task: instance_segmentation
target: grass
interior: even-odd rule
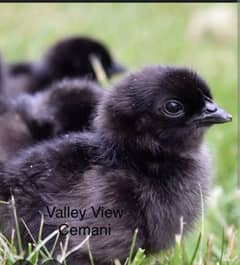
[[[240,242],[240,194],[236,192],[237,171],[237,36],[222,40],[209,37],[204,37],[197,41],[190,38],[187,34],[187,29],[190,18],[194,11],[212,6],[231,6],[237,13],[237,4],[163,4],[157,3],[147,4],[123,3],[113,4],[109,3],[87,4],[42,4],[0,4],[1,12],[0,24],[1,44],[0,48],[6,61],[38,59],[50,44],[54,43],[59,38],[75,34],[88,35],[95,37],[105,42],[113,52],[117,59],[130,69],[135,69],[147,64],[154,64],[158,63],[190,66],[198,71],[210,84],[214,96],[219,105],[224,108],[233,115],[233,122],[229,124],[216,126],[211,129],[207,135],[206,140],[212,153],[214,173],[212,187],[207,209],[204,216],[204,228],[202,232],[201,223],[197,224],[195,230],[183,240],[176,244],[174,249],[152,257],[144,258],[141,250],[132,261],[132,265],[153,264],[157,261],[161,264],[202,264],[206,265],[215,264],[235,265],[240,264],[239,256]],[[11,253],[20,254],[15,251],[14,244],[9,243]],[[0,257],[6,257],[6,253],[1,252]],[[196,249],[195,261],[191,261]],[[35,250],[33,245],[30,250],[30,254]],[[0,240],[0,249],[2,249],[2,240]],[[8,261],[7,265],[14,264]],[[201,231],[201,239],[198,238]]]

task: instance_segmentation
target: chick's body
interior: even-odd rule
[[[40,219],[39,210],[45,214],[44,234],[48,234],[65,222],[71,227],[87,226],[92,227],[111,226],[111,234],[90,237],[91,250],[96,264],[101,265],[110,264],[111,260],[117,258],[124,261],[128,254],[134,230],[139,229],[136,246],[146,249],[147,253],[152,253],[171,246],[174,244],[176,234],[180,233],[180,220],[182,216],[184,223],[184,232],[191,228],[199,212],[201,205],[201,196],[206,197],[209,175],[207,164],[208,159],[202,144],[202,137],[206,127],[188,123],[192,118],[201,113],[206,104],[204,97],[211,101],[211,95],[205,83],[195,74],[185,69],[169,68],[154,66],[129,75],[112,90],[104,99],[100,105],[95,123],[95,131],[69,135],[45,143],[34,148],[28,149],[11,162],[2,172],[3,184],[1,188],[1,199],[8,199],[10,195],[9,190],[12,189],[16,202],[19,216],[22,217],[36,236]],[[100,205],[106,208],[124,210],[121,218],[95,217],[88,212],[83,220],[69,218],[64,221],[58,218],[50,217],[46,207],[62,207],[66,205],[75,208],[97,209]],[[88,248],[84,246],[71,256],[68,260],[71,265],[89,265]],[[86,237],[78,235],[69,237],[71,247],[78,245]],[[5,219],[9,220],[10,212],[4,212]],[[10,230],[10,226],[5,225],[6,231]],[[187,109],[193,103],[194,109]],[[23,230],[26,239],[29,235]],[[187,94],[181,93],[182,88]]]
[[[57,218],[50,218],[47,212],[47,206],[60,208],[64,206],[75,208],[88,209],[92,207],[96,209],[100,206],[111,209],[123,210],[123,218],[96,218],[91,214],[81,221],[69,219],[65,220],[70,227],[88,226],[93,227],[102,227],[111,224],[111,236],[105,235],[90,239],[91,248],[97,264],[110,264],[111,259],[119,258],[122,260],[126,258],[129,250],[134,230],[139,229],[138,239],[136,247],[143,247],[149,252],[155,252],[170,246],[174,243],[175,237],[180,231],[180,217],[182,216],[186,225],[186,229],[191,227],[199,211],[201,199],[200,192],[200,184],[204,194],[207,188],[208,176],[205,166],[205,160],[201,153],[184,157],[179,156],[160,158],[156,161],[146,162],[150,168],[154,162],[158,164],[158,175],[141,173],[130,167],[127,161],[112,161],[113,156],[121,160],[125,154],[117,153],[112,150],[103,159],[99,158],[104,150],[100,151],[103,141],[96,141],[97,135],[89,133],[85,135],[70,135],[55,141],[44,144],[27,152],[6,169],[6,179],[7,190],[9,185],[18,187],[14,192],[19,216],[23,218],[33,232],[37,233],[40,220],[39,209],[45,214],[44,237],[65,222]],[[88,250],[84,247],[74,255],[72,264],[90,264],[87,259]],[[86,236],[70,236],[70,247],[77,246]],[[29,234],[24,230],[25,240]],[[127,159],[135,159],[129,155]],[[28,183],[32,183],[31,187]]]

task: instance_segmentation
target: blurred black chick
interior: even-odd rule
[[[6,167],[2,177],[1,196],[8,200],[11,193],[7,192],[11,189],[16,201],[19,216],[24,219],[35,236],[37,235],[40,219],[39,210],[45,215],[44,237],[62,224],[67,223],[61,237],[72,231],[76,235],[70,235],[69,247],[77,246],[85,237],[80,227],[90,227],[92,234],[96,227],[111,227],[111,233],[90,236],[90,245],[96,265],[110,264],[111,260],[118,258],[123,261],[128,255],[134,229],[139,228],[136,248],[141,247],[150,254],[173,245],[175,241],[175,235],[180,233],[180,219],[183,218],[183,232],[189,231],[201,209],[201,194],[206,197],[209,177],[208,158],[203,143],[203,134],[211,124],[227,122],[232,117],[214,103],[207,84],[194,72],[184,68],[152,66],[131,74],[115,86],[104,98],[99,107],[95,123],[96,131],[73,134],[49,141],[24,151]],[[63,211],[64,207],[86,209],[86,216],[80,222],[78,218],[56,218],[54,210]],[[68,262],[72,265],[90,265],[87,246],[81,248],[69,257]],[[123,211],[121,217],[99,216],[95,219],[92,208],[97,211],[98,207]],[[9,223],[10,216],[2,211],[3,221],[6,217],[5,229]],[[28,233],[22,227],[22,233],[28,238]]]
[[[48,90],[39,92],[34,95],[24,95],[19,98],[17,102],[17,109],[23,119],[29,128],[32,135],[35,140],[40,140],[50,138],[65,133],[76,131],[81,131],[89,129],[91,127],[92,121],[95,116],[98,103],[101,99],[105,91],[94,82],[80,79],[64,79],[63,81],[55,82]]]
[[[0,120],[1,125],[0,130],[0,161],[4,162],[14,156],[18,151],[42,140],[45,140],[66,133],[76,131],[82,131],[90,128],[95,114],[97,105],[105,91],[94,82],[78,79],[68,79],[54,83],[48,90],[39,92],[34,95],[29,95],[25,94],[14,100],[8,99],[5,97],[0,97],[0,110],[2,109]]]
[[[23,91],[31,93],[41,90],[49,86],[52,82],[66,78],[85,78],[96,81],[98,80],[91,61],[91,56],[95,56],[101,64],[108,78],[115,74],[121,73],[125,70],[124,67],[119,64],[114,60],[107,47],[102,43],[96,40],[86,37],[71,37],[59,41],[47,50],[45,54],[39,61],[34,63],[28,62],[22,62],[11,64],[9,66],[9,84],[6,92],[8,95],[15,96],[23,92]]]

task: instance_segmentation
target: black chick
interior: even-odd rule
[[[97,106],[105,91],[94,82],[80,79],[65,79],[62,81],[55,82],[49,89],[37,93],[33,95],[24,95],[19,98],[17,102],[17,109],[25,123],[26,123],[32,135],[35,140],[41,140],[54,137],[60,134],[90,129],[91,125],[96,113]]]
[[[92,121],[95,116],[97,105],[104,93],[104,90],[98,86],[95,82],[78,79],[68,79],[54,83],[48,90],[39,92],[34,95],[23,95],[15,100],[8,99],[4,97],[0,97],[0,121],[1,125],[0,130],[0,161],[5,162],[15,155],[20,150],[43,140],[49,139],[68,132],[81,131],[91,128]]]
[[[9,65],[9,76],[10,74],[9,83],[8,94],[15,96],[17,94],[22,93],[22,89],[26,92],[33,93],[37,91],[42,90],[48,86],[53,82],[65,78],[85,78],[97,81],[97,79],[91,60],[91,56],[95,56],[101,63],[106,74],[109,78],[115,74],[121,73],[124,71],[124,67],[117,63],[106,46],[99,41],[86,37],[71,37],[59,41],[47,50],[47,51],[39,61],[34,63],[26,62],[13,64]]]
[[[190,230],[201,208],[201,194],[206,197],[209,177],[208,158],[203,142],[203,135],[207,128],[213,124],[231,121],[231,116],[215,104],[207,84],[193,71],[183,68],[152,66],[131,74],[114,87],[100,104],[95,122],[95,131],[68,135],[31,148],[22,153],[5,168],[0,194],[6,199],[10,197],[9,189],[14,194],[19,216],[25,220],[33,234],[37,235],[40,219],[39,210],[45,215],[44,236],[66,223],[65,228],[61,233],[61,240],[68,232],[70,247],[78,245],[85,237],[80,227],[90,227],[92,234],[95,227],[111,227],[110,235],[92,235],[89,241],[96,265],[110,264],[111,260],[118,258],[122,261],[127,257],[134,230],[139,229],[136,248],[143,247],[149,254],[172,246],[175,241],[175,235],[180,233],[180,218],[184,223],[183,232]],[[78,218],[56,218],[54,208],[63,210],[64,206],[80,209],[86,209],[86,215],[80,222]],[[84,246],[67,259],[71,265],[89,265],[88,248]],[[94,217],[93,210],[97,211],[98,207],[123,211],[118,218],[102,216]],[[10,214],[2,211],[2,217],[6,219],[5,228],[9,225]],[[28,233],[22,228],[22,233],[28,238]]]

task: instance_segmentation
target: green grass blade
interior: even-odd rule
[[[189,265],[193,265],[194,262],[198,251],[200,246],[202,235],[200,232],[199,235],[195,249]]]
[[[222,236],[222,240],[221,244],[222,242],[221,247],[221,254],[219,262],[220,265],[224,264],[222,263],[223,261],[224,250],[225,238],[225,232],[223,227]]]
[[[21,237],[19,225],[17,214],[16,206],[14,197],[12,194],[11,199],[13,211],[14,220],[16,229],[17,240],[18,242],[18,246],[20,253],[23,253],[23,250]]]
[[[88,244],[88,248],[90,263],[92,265],[94,265],[94,261],[90,246],[90,242],[88,239],[87,246]]]
[[[142,264],[146,257],[145,253],[144,255],[145,250],[144,250],[140,248],[139,248],[133,260],[132,265],[142,265]]]
[[[126,264],[130,265],[132,261],[133,257],[134,250],[137,238],[138,230],[137,228],[134,233],[131,246],[130,251],[129,257],[128,259],[128,263]]]
[[[46,243],[59,233],[59,230],[58,229],[54,231],[50,234],[42,241],[38,244],[36,246],[33,251],[27,258],[28,261],[32,261],[31,260],[36,253],[44,246],[45,246]]]

